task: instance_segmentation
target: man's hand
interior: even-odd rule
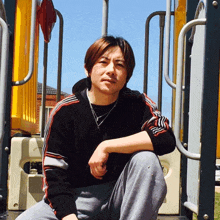
[[[106,165],[109,155],[109,153],[105,151],[105,142],[103,142],[98,145],[98,146],[91,157],[88,163],[90,167],[90,171],[93,176],[97,179],[99,179],[101,180],[106,173],[107,172]]]
[[[99,144],[91,157],[88,163],[90,167],[91,173],[95,178],[100,179],[105,175],[107,171],[106,168],[106,164],[110,153],[114,153],[131,154],[135,152],[141,151],[143,150],[154,151],[154,148],[151,140],[147,132],[146,131],[142,131],[135,134],[128,136],[104,141]]]
[[[72,214],[68,215],[61,219],[64,220],[78,220],[78,219],[75,214]]]

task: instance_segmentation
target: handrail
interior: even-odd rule
[[[171,80],[169,77],[169,66],[170,48],[170,33],[171,15],[171,0],[167,0],[166,9],[166,16],[165,33],[165,58],[164,67],[165,65],[164,72],[164,76],[166,81],[171,87],[171,88],[175,89],[176,87],[176,86]]]
[[[158,99],[157,104],[159,112],[160,111],[162,111],[162,97],[163,91],[162,87],[163,75],[163,49],[164,33],[165,19],[165,15],[161,16],[160,17],[160,32],[159,49],[159,64],[158,81]]]
[[[5,120],[5,105],[6,95],[7,77],[8,58],[9,48],[9,33],[8,26],[5,21],[1,18],[0,19],[0,24],[2,28],[2,40],[1,57],[1,61],[0,84],[0,152],[1,154],[2,146],[2,142],[4,134]],[[1,160],[1,156],[0,154],[0,158]]]
[[[33,74],[34,66],[34,52],[35,36],[35,32],[36,18],[37,4],[38,0],[32,0],[32,8],[31,25],[30,43],[29,61],[29,69],[28,73],[25,77],[25,78],[20,81],[13,81],[12,84],[13,86],[17,86],[22,85],[28,82],[31,78]]]
[[[47,75],[48,49],[48,43],[44,42],[44,55],[43,62],[44,70],[42,88],[42,99],[41,104],[42,102],[41,117],[41,132],[40,136],[43,137],[44,137],[45,119],[45,111],[46,93],[47,79]],[[60,101],[61,91],[61,79],[62,61],[62,56],[63,38],[63,17],[61,13],[57,10],[55,8],[56,13],[60,20],[59,31],[59,38],[58,57],[58,68],[57,81],[57,85],[56,102]]]
[[[48,55],[48,43],[46,42],[44,42],[44,50],[43,67],[44,65],[43,72],[43,76],[42,91],[41,108],[42,106],[41,111],[41,131],[40,135],[43,139],[44,136],[45,122],[46,117],[45,119],[45,110],[46,98],[46,94],[47,78],[47,71]]]
[[[175,114],[175,123],[174,132],[176,139],[176,144],[179,151],[184,155],[189,158],[196,160],[200,160],[201,156],[202,155],[198,154],[192,153],[188,151],[183,147],[179,137],[180,135],[181,113],[182,105],[181,107],[182,101],[182,88],[183,62],[184,42],[185,35],[193,26],[198,25],[205,25],[206,23],[206,19],[204,18],[202,19],[196,19],[191,21],[184,25],[180,32],[178,40],[178,44],[177,61],[177,76],[176,91],[176,95]]]
[[[171,15],[171,1],[167,0],[166,13],[166,23],[165,42],[165,58],[164,67],[165,65],[164,72],[164,76],[167,83],[172,89],[176,89],[176,84],[172,82],[170,78],[169,77],[169,67],[170,49],[170,33]],[[186,89],[185,88],[183,85],[182,90]]]
[[[64,23],[62,14],[57,10],[55,10],[58,16],[60,21],[59,30],[59,39],[58,60],[58,70],[57,83],[57,87],[56,102],[60,101],[61,91],[61,80],[62,64],[62,56],[63,40],[63,23]]]
[[[185,208],[186,207],[198,215],[198,206],[197,206],[191,202],[187,202],[189,201],[185,202],[184,203]]]
[[[152,13],[147,17],[147,19],[145,25],[145,47],[144,64],[144,85],[143,90],[146,94],[147,92],[148,76],[148,61],[149,45],[149,30],[150,22],[153,17],[158,15],[160,16],[164,16],[166,15],[166,11],[157,11]],[[171,12],[171,15],[174,15],[174,12]]]

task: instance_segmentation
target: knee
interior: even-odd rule
[[[154,165],[158,163],[159,161],[159,160],[155,153],[150,151],[142,151],[134,153],[131,159],[131,163],[132,163],[139,166],[143,166],[143,167],[148,165],[149,166],[154,164]]]
[[[131,159],[130,164],[133,169],[137,169],[140,171],[146,171],[148,170],[154,173],[158,173],[162,174],[163,173],[161,164],[160,163],[159,159],[155,153],[150,151],[141,151],[134,154]]]

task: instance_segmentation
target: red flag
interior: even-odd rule
[[[49,42],[51,38],[51,33],[54,25],[56,21],[56,12],[54,8],[52,0],[43,0],[39,9],[37,13],[37,17],[39,22],[41,26],[41,27],[44,37],[45,42],[49,43]]]

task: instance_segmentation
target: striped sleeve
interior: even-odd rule
[[[44,170],[50,169],[50,167],[55,167],[60,168],[66,170],[67,170],[68,166],[68,164],[65,160],[64,157],[58,154],[50,153],[52,152],[48,152],[45,154],[44,161]]]
[[[43,153],[43,170],[44,174],[43,185],[43,189],[45,193],[45,198],[49,205],[53,208],[54,212],[58,219],[61,219],[65,216],[76,212],[75,202],[73,199],[73,190],[69,180],[68,173],[68,133],[67,124],[69,119],[68,114],[66,107],[79,102],[79,101],[73,94],[65,99],[59,102],[52,111],[46,126],[45,131]]]
[[[147,131],[150,137],[156,154],[161,155],[172,152],[175,148],[176,143],[174,135],[172,130],[170,126],[169,125],[169,120],[164,116],[162,116],[155,103],[145,94],[143,94],[143,99],[145,103],[145,113],[143,122],[142,127],[141,129]]]

